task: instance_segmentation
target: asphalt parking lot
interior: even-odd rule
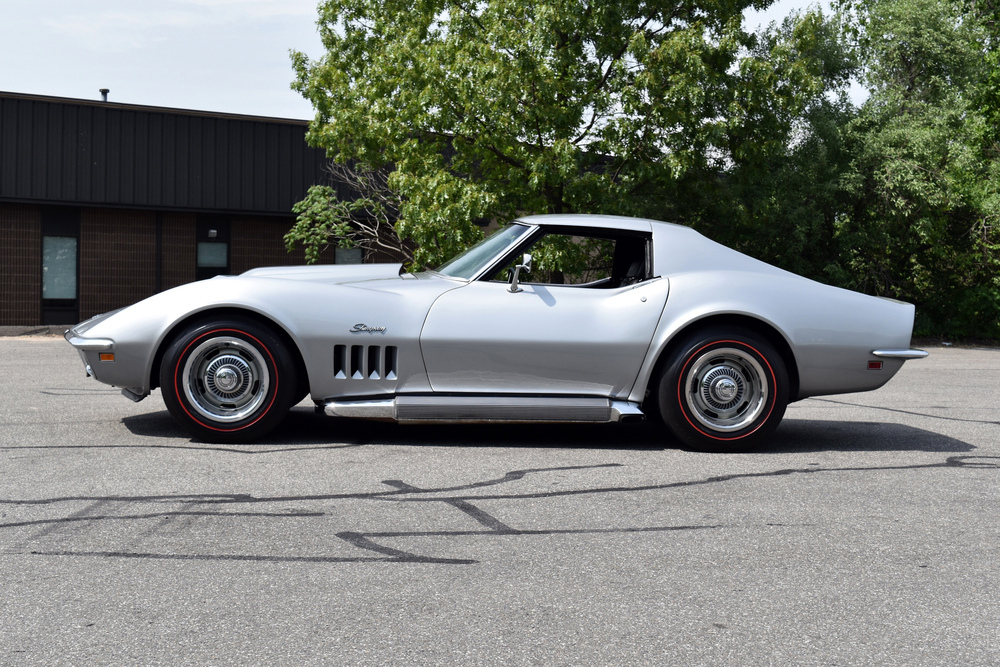
[[[650,426],[409,426],[330,420],[304,405],[294,409],[279,436],[248,447],[194,443],[174,425],[157,393],[137,405],[85,376],[77,354],[59,337],[0,338],[0,665],[376,664],[998,665],[1000,656],[1000,349],[933,348],[928,359],[908,363],[891,383],[877,392],[812,399],[793,404],[766,450],[752,454],[702,454],[683,451]]]

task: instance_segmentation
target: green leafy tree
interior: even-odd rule
[[[763,0],[648,1],[644,0],[492,0],[475,3],[452,0],[328,0],[320,5],[319,27],[327,54],[314,61],[293,53],[297,90],[312,102],[317,113],[308,135],[312,144],[326,148],[334,163],[390,172],[383,193],[398,213],[395,230],[416,248],[412,258],[417,266],[433,265],[481,238],[477,220],[502,220],[526,213],[588,212],[639,215],[696,223],[703,215],[719,176],[736,163],[766,164],[767,155],[784,145],[801,108],[822,89],[821,72],[804,63],[795,45],[787,40],[762,47],[741,26],[744,8],[769,4]],[[349,210],[325,192],[333,216],[325,223],[335,239],[350,238]],[[308,217],[287,236],[289,244],[320,242],[324,236]]]
[[[855,159],[847,184],[855,203],[837,223],[844,267],[853,279],[851,287],[917,302],[919,332],[983,337],[1000,335],[1000,259],[996,218],[997,164],[984,150],[991,130],[981,104],[986,79],[983,24],[965,3],[948,0],[872,0],[844,5],[853,13],[857,48],[866,67],[862,76],[872,94],[846,129]]]
[[[371,170],[360,164],[343,165],[334,163],[328,166],[332,179],[352,194],[341,198],[335,188],[327,185],[313,185],[308,191],[306,197],[292,208],[297,215],[296,223],[285,236],[286,246],[290,252],[298,242],[304,246],[307,261],[313,264],[327,247],[359,247],[367,251],[381,251],[412,262],[412,253],[409,247],[400,240],[393,227],[393,222],[398,213],[399,199],[387,186],[388,171],[384,169]]]
[[[1000,151],[1000,89],[1000,0],[969,0],[969,11],[982,26],[983,77],[980,82],[977,101],[986,121],[987,127],[985,137],[987,151],[994,159]]]
[[[735,134],[731,143],[740,147],[730,165],[720,171],[721,177],[708,180],[712,187],[699,189],[709,195],[699,209],[704,211],[694,225],[715,239],[764,260],[800,274],[828,282],[843,283],[836,237],[836,219],[850,204],[851,198],[842,181],[850,170],[852,154],[842,131],[856,113],[847,95],[851,79],[857,72],[857,63],[849,44],[842,38],[840,22],[815,10],[803,13],[794,13],[779,24],[772,24],[757,35],[747,63],[770,70],[758,76],[771,78],[766,89],[783,92],[769,113],[760,118],[757,130],[768,137],[767,150],[762,150],[755,137]],[[769,123],[767,132],[761,132],[759,124]]]

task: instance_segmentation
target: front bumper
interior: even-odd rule
[[[107,338],[88,338],[78,335],[75,328],[66,331],[64,337],[78,352],[84,365],[87,376],[117,387],[113,381],[109,381],[103,377],[104,373],[98,373],[94,370],[102,364],[115,364],[115,341]],[[139,402],[147,395],[141,387],[122,387],[121,393],[134,402]]]
[[[75,330],[71,329],[65,332],[64,337],[78,352],[84,364],[88,377],[95,377],[93,370],[93,362],[100,358],[99,353],[111,353],[114,348],[114,341],[102,338],[86,338],[76,335]],[[88,352],[97,354],[88,355]]]

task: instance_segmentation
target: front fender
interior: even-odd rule
[[[298,349],[306,368],[311,393],[317,398],[373,389],[357,383],[346,385],[333,382],[334,349],[337,344],[351,345],[378,343],[399,348],[401,364],[393,389],[412,385],[419,390],[427,385],[418,346],[419,332],[431,303],[439,294],[462,284],[444,280],[371,280],[345,285],[272,278],[265,275],[246,275],[237,277],[222,277],[184,285],[148,298],[129,307],[85,321],[70,331],[83,347],[91,340],[111,341],[116,361],[99,363],[96,352],[83,352],[96,380],[145,396],[150,392],[158,353],[187,322],[201,314],[219,310],[240,310],[250,312],[280,328]]]

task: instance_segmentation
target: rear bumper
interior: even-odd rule
[[[909,360],[926,358],[929,353],[923,350],[915,349],[907,349],[905,350],[874,350],[871,354],[877,357],[885,359],[896,359]]]

